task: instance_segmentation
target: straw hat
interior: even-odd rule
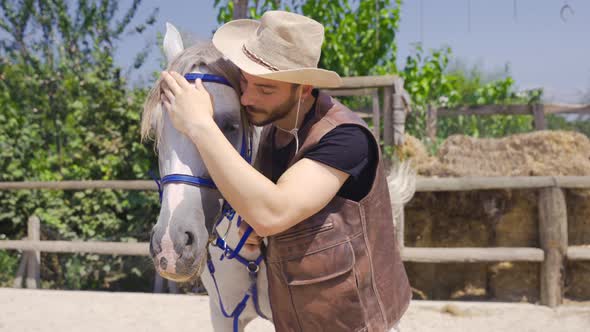
[[[273,80],[328,88],[339,87],[342,83],[342,78],[335,72],[317,68],[320,58],[322,45],[324,38],[324,27],[315,20],[293,13],[282,11],[269,11],[264,13],[259,21],[245,19],[235,20],[228,23],[219,28],[213,37],[213,43],[218,50],[242,70],[249,74]]]

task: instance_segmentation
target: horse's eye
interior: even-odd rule
[[[226,123],[225,123],[222,129],[223,132],[234,132],[239,130],[239,124],[230,122]]]

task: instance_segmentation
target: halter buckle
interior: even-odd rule
[[[208,243],[211,244],[215,245],[217,240],[217,236],[218,237],[216,233],[214,232],[209,236]]]
[[[260,266],[254,261],[250,261],[246,267],[249,272],[252,273],[257,273],[259,270]]]
[[[229,248],[225,248],[224,252],[224,256],[228,258],[230,258],[232,255],[232,253],[230,249]]]

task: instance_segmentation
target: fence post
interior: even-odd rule
[[[17,270],[15,278],[13,282],[13,288],[22,288],[23,286],[23,280],[25,277],[27,265],[28,258],[28,254],[25,250],[21,255],[21,259]]]
[[[534,104],[533,106],[534,124],[535,130],[544,130],[547,128],[544,110],[544,105],[542,104]]]
[[[27,261],[26,284],[27,288],[40,288],[40,251],[28,251],[27,254]],[[40,223],[39,218],[35,216],[31,216],[28,220],[28,240],[33,241],[40,241]]]
[[[436,142],[437,124],[437,108],[430,104],[428,104],[427,107],[427,118],[426,127],[427,135],[429,138],[432,145]]]
[[[401,209],[402,209],[399,215],[399,217],[396,223],[396,234],[398,246],[400,250],[404,248],[405,246],[404,240],[405,216],[404,210],[405,210],[404,206],[402,205]]]
[[[546,305],[552,308],[561,304],[563,299],[564,279],[564,261],[567,250],[568,243],[567,232],[567,215],[566,204],[563,190],[556,187],[540,188],[539,197],[539,225],[540,243],[545,255],[541,268],[541,304]]]
[[[156,270],[154,280],[154,286],[153,293],[162,293],[163,291],[163,285],[164,279],[160,276],[158,272]]]
[[[411,98],[407,91],[404,88],[404,81],[401,77],[397,76],[394,81],[394,85],[395,93],[393,101],[393,144],[397,146],[403,146],[405,139],[405,134],[406,114],[409,110],[411,106]]]
[[[397,145],[401,146],[404,142],[405,129],[406,113],[404,106],[403,96],[401,92],[396,91],[393,96],[393,132],[392,145]]]
[[[392,100],[394,92],[392,86],[384,87],[384,94],[383,117],[383,128],[384,126],[383,136],[384,146],[391,146],[393,143],[393,109]]]
[[[380,133],[381,121],[380,109],[379,100],[379,93],[377,89],[376,89],[372,97],[372,106],[373,108],[372,113],[373,127],[374,135],[376,139],[377,142],[380,142],[380,137],[381,137]]]
[[[239,19],[245,19],[247,18],[248,10],[248,1],[246,0],[233,0],[234,7],[233,18],[234,20]]]
[[[169,280],[167,280],[168,290],[169,293],[172,294],[177,294],[178,292],[178,287],[176,282]]]

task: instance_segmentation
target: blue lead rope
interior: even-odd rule
[[[234,317],[234,332],[238,332],[237,328],[240,314],[243,310],[242,303],[246,303],[251,296],[256,311],[259,316],[268,320],[268,318],[263,314],[259,304],[257,289],[257,277],[263,257],[262,253],[256,260],[250,261],[239,254],[251,232],[254,230],[249,226],[241,238],[237,246],[233,249],[229,246],[225,240],[221,238],[217,232],[217,227],[225,217],[231,216],[231,221],[235,215],[235,211],[225,199],[220,216],[214,228],[214,239],[210,239],[210,244],[219,248],[223,251],[220,261],[225,258],[230,259],[235,259],[247,268],[250,278],[250,287],[242,300],[233,311],[231,315],[228,315],[223,304],[215,276],[215,271],[209,250],[209,246],[207,246],[207,264],[216,288],[220,307],[225,317],[230,318]],[[242,220],[238,215],[238,222]]]

